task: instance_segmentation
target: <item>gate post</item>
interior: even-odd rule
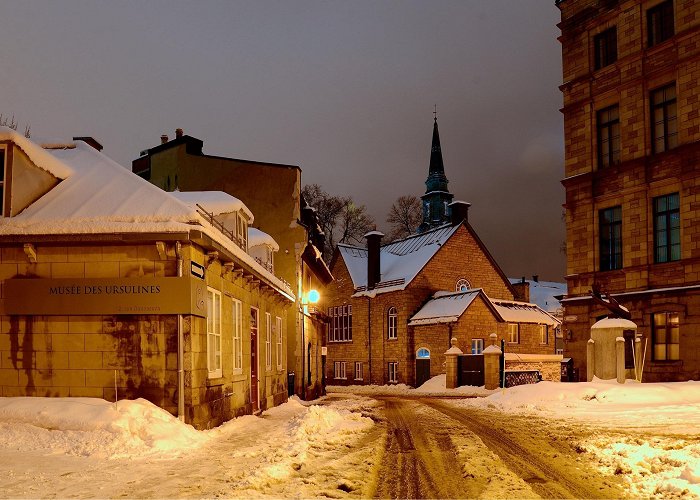
[[[484,359],[484,387],[488,390],[494,390],[500,388],[500,357],[502,353],[501,349],[494,345],[488,347],[483,351]]]
[[[458,387],[458,356],[464,353],[456,346],[457,342],[457,338],[451,338],[451,348],[445,352],[446,364],[446,389],[452,389]]]

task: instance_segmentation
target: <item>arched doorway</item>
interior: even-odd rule
[[[416,387],[419,387],[423,384],[430,379],[430,351],[425,348],[419,348],[416,353]]]

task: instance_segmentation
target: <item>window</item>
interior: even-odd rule
[[[672,0],[668,0],[652,8],[647,11],[648,45],[650,47],[654,46],[670,38],[674,35],[674,21],[673,4]]]
[[[471,354],[481,354],[483,353],[484,345],[484,339],[478,338],[471,340]]]
[[[329,329],[328,340],[330,342],[345,342],[352,341],[352,307],[349,303],[341,306],[329,307],[328,311],[328,315],[331,319],[328,329]]]
[[[635,334],[635,330],[623,330],[624,348],[624,357],[625,369],[635,369],[634,350]]]
[[[653,314],[653,356],[655,361],[679,360],[679,317],[677,313],[665,312]]]
[[[597,112],[597,128],[598,164],[599,168],[607,167],[620,161],[620,138],[619,105],[614,105]]]
[[[621,218],[621,207],[617,206],[599,211],[599,231],[600,253],[600,270],[604,271],[618,269],[622,269],[622,252],[621,231],[622,227]]]
[[[430,352],[428,349],[424,348],[419,348],[416,354],[416,358],[421,359],[430,359]]]
[[[355,362],[355,377],[354,375],[355,380],[363,380],[363,363],[361,362]]]
[[[652,153],[660,153],[676,147],[678,143],[677,116],[676,93],[675,82],[651,92],[650,101],[651,106],[652,138]]]
[[[548,325],[539,325],[540,340],[540,344],[548,344]]]
[[[564,351],[563,348],[558,348],[555,350],[555,354],[559,355],[563,355]]]
[[[471,289],[471,285],[469,281],[464,278],[462,278],[457,281],[455,288],[455,291],[460,292],[462,292],[467,291]]]
[[[334,378],[337,379],[346,379],[346,362],[344,361],[337,361],[335,362],[334,363]]]
[[[247,246],[248,234],[248,229],[246,220],[244,215],[239,212],[236,217],[236,236],[238,245],[245,251],[247,252],[248,248]]]
[[[276,352],[277,356],[277,369],[280,370],[283,368],[283,323],[281,317],[276,317],[276,322],[277,346]]]
[[[508,323],[508,343],[516,344],[519,343],[519,335],[520,325],[516,323]]]
[[[388,365],[388,382],[391,383],[397,383],[398,381],[398,362],[389,362]]]
[[[617,60],[617,40],[616,27],[612,27],[594,36],[595,62],[594,60],[596,70],[607,66],[613,63]]]
[[[233,299],[233,364],[234,374],[242,374],[242,304],[239,300]]]
[[[5,148],[0,147],[0,216],[4,216],[4,202],[5,196],[4,189],[6,173],[5,162]]]
[[[208,287],[207,296],[207,356],[208,376],[211,378],[222,377],[221,347],[221,293]]]
[[[681,256],[680,237],[680,216],[679,193],[675,193],[654,198],[653,202],[654,218],[654,262],[660,263],[680,260]]]
[[[388,339],[397,339],[397,311],[395,307],[390,307],[388,310],[388,317],[387,321],[388,327]]]
[[[265,349],[266,369],[270,370],[272,366],[272,321],[270,313],[265,313],[266,324],[265,345]]]

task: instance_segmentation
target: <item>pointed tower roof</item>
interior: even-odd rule
[[[431,152],[429,170],[429,174],[438,173],[444,173],[444,167],[441,149],[438,127],[437,118],[435,115],[432,139]]]

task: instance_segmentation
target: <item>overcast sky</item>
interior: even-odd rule
[[[564,239],[562,213],[563,141],[560,46],[557,40],[559,13],[552,0],[364,1],[96,1],[0,1],[0,114],[15,116],[21,132],[28,123],[34,137],[66,138],[90,134],[103,143],[105,153],[128,168],[142,150],[158,144],[161,133],[173,137],[175,127],[203,140],[206,154],[298,165],[303,169],[303,183],[319,183],[331,194],[348,195],[367,207],[383,230],[390,205],[399,195],[425,193],[434,106],[436,104],[446,172],[454,198],[471,202],[470,221],[506,273],[512,277],[539,274],[542,279],[563,280],[566,257],[558,250]]]

